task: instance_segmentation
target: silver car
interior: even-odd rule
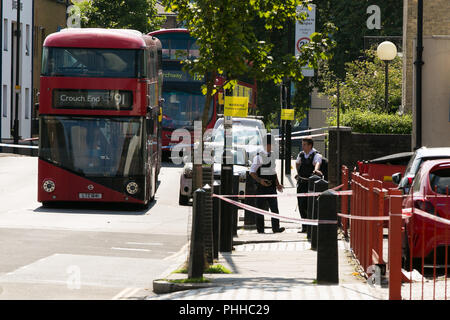
[[[233,174],[239,176],[239,190],[238,195],[245,195],[247,173],[251,165],[251,161],[256,153],[263,148],[262,141],[264,126],[262,120],[247,118],[233,118],[232,136]],[[214,181],[220,181],[222,160],[224,147],[224,138],[223,117],[217,120],[211,135],[204,144],[204,150],[209,150],[211,155],[211,159],[203,159],[214,163]],[[188,162],[184,166],[180,179],[179,205],[187,205],[192,197],[192,173],[193,167],[192,162]]]
[[[396,184],[398,184],[398,188],[402,190],[404,194],[409,193],[409,189],[416,174],[419,170],[422,163],[427,160],[440,159],[450,158],[450,147],[441,147],[435,148],[421,147],[415,151],[410,160],[407,166],[403,175],[399,172],[392,175],[392,181]]]

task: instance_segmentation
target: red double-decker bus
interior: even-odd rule
[[[66,29],[48,36],[44,41],[39,111],[40,137],[38,175],[38,201],[46,205],[55,202],[87,201],[92,202],[121,202],[147,205],[155,196],[160,163],[161,134],[159,118],[162,88],[161,45],[160,40],[133,30],[92,29]]]
[[[164,79],[163,92],[162,94],[164,99],[162,121],[162,146],[163,150],[169,153],[172,146],[177,144],[179,141],[171,141],[172,132],[177,129],[185,129],[193,131],[194,125],[194,121],[201,121],[205,104],[205,97],[202,93],[201,86],[205,83],[204,79],[204,75],[197,74],[193,76],[182,70],[183,66],[180,62],[186,58],[193,59],[199,57],[199,51],[196,43],[196,39],[190,35],[187,29],[177,28],[179,29],[163,29],[149,33],[149,35],[156,37],[162,42],[162,60]],[[256,82],[253,80],[240,79],[232,92],[227,93],[227,95],[240,96],[247,96],[249,99],[249,114],[254,114],[256,109]],[[223,90],[221,90],[214,96],[209,113],[209,118],[206,128],[213,128],[217,118],[217,114],[223,113]],[[221,77],[217,77],[216,82],[218,86],[222,85],[225,79]],[[192,140],[194,135],[191,134]]]

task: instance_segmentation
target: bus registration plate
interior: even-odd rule
[[[100,193],[79,193],[79,198],[82,199],[102,199],[102,194]]]

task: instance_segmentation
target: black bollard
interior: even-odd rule
[[[220,218],[220,227],[219,252],[231,252],[233,243],[233,234],[232,221],[233,223],[232,205],[225,201],[221,201]],[[232,194],[233,166],[223,164],[221,172],[221,195],[228,195]]]
[[[317,197],[308,196],[307,201],[307,219],[312,219],[313,213],[312,213],[314,201]],[[310,193],[314,191],[314,183],[322,178],[316,175],[313,175],[308,178],[308,193]],[[309,242],[311,242],[312,230],[312,226],[307,224],[306,228],[307,232],[307,238]]]
[[[328,188],[328,182],[322,179],[321,179],[314,182],[313,192],[323,192],[327,190]],[[311,249],[313,250],[317,250],[317,226],[311,226]],[[318,196],[312,197],[313,199],[312,204],[313,208],[312,209],[312,219],[314,220],[318,219]]]
[[[318,217],[319,221],[317,239],[317,284],[339,284],[338,259],[338,249],[337,226],[337,196],[335,191],[331,190],[327,190],[321,194],[318,200]],[[326,222],[328,223],[321,223],[321,221]]]
[[[203,213],[206,195],[205,190],[201,189],[197,189],[193,195],[193,206],[192,223],[191,236],[190,251],[188,269],[188,279],[197,278],[201,278],[203,275],[205,259],[204,251],[203,236]]]
[[[203,211],[202,222],[203,228],[203,239],[204,251],[207,263],[213,264],[213,222],[212,193],[212,189],[208,183],[203,188],[206,194],[204,202]]]
[[[220,204],[221,200],[218,198],[213,197],[213,258],[218,260],[219,242],[220,218],[220,208],[221,208]],[[216,181],[214,181],[213,188],[213,193],[216,194],[220,194],[220,182]]]

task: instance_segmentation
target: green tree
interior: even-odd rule
[[[332,22],[339,30],[332,36],[337,45],[332,49],[333,57],[329,62],[329,69],[342,80],[345,75],[345,63],[353,61],[357,59],[361,56],[361,51],[370,47],[365,47],[368,42],[366,37],[375,36],[379,37],[390,36],[402,36],[403,17],[403,0],[313,0],[317,7],[317,29],[320,33],[325,23]],[[381,29],[368,29],[366,23],[369,16],[366,9],[372,5],[377,5],[380,9],[380,15]]]
[[[301,120],[305,117],[310,105],[310,94],[314,88],[322,88],[324,69],[343,80],[345,76],[345,64],[364,56],[362,50],[371,44],[366,36],[402,36],[402,0],[313,0],[316,5],[316,30],[321,33],[328,32],[330,22],[336,26],[338,30],[331,35],[337,45],[331,49],[332,58],[326,61],[322,61],[314,77],[306,78],[301,81],[294,81],[296,89],[295,95],[291,99],[291,104],[295,110],[296,120]],[[280,109],[279,107],[274,110],[274,106],[280,106],[279,88],[273,86],[273,83],[266,81],[258,81],[258,112],[265,117],[266,124],[278,124]],[[274,45],[272,56],[277,57],[293,51],[293,46],[288,45],[294,43],[294,31],[286,27],[280,30],[274,30],[268,34],[263,26],[255,25],[262,35],[266,34]],[[378,5],[380,9],[381,29],[368,30],[366,23],[368,16],[367,8],[371,5]],[[376,43],[378,39],[371,39]]]
[[[333,42],[327,37],[328,32],[313,34],[310,44],[304,48],[303,54],[297,58],[290,52],[277,53],[277,47],[273,40],[286,25],[297,20],[301,21],[305,19],[306,14],[297,14],[296,9],[298,5],[306,5],[311,1],[292,0],[288,1],[282,0],[218,0],[214,1],[202,0],[195,1],[185,0],[164,0],[166,10],[177,12],[179,19],[196,39],[199,46],[200,56],[197,60],[185,60],[186,68],[193,73],[206,74],[206,83],[204,90],[206,97],[206,102],[204,110],[203,126],[205,126],[212,96],[217,90],[214,79],[219,75],[225,75],[228,80],[224,88],[230,87],[235,83],[234,79],[244,75],[255,78],[260,81],[266,81],[277,84],[281,83],[283,78],[289,78],[300,82],[303,78],[301,67],[307,64],[317,68],[319,61],[330,57],[329,52]],[[332,32],[332,26],[328,25],[328,31]]]
[[[81,27],[99,27],[106,28],[129,29],[134,29],[146,33],[160,28],[165,19],[157,16],[157,11],[155,7],[156,0],[86,0],[73,4],[80,9],[81,17]]]
[[[344,111],[351,109],[358,109],[370,111],[377,113],[396,113],[401,105],[402,67],[402,58],[396,57],[389,65],[389,97],[388,102],[389,110],[385,110],[385,63],[378,58],[375,50],[365,50],[364,57],[345,64],[345,77],[340,87],[340,108]],[[333,106],[337,107],[337,93],[336,78],[331,70],[324,67],[322,78],[323,80],[323,93],[328,96]]]

